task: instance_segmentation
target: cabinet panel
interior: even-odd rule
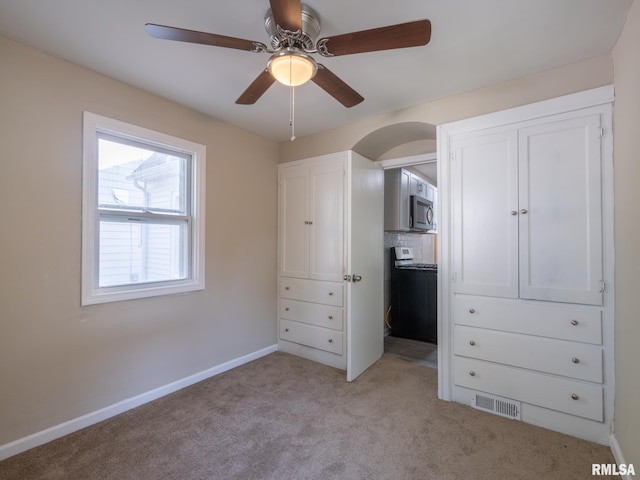
[[[291,278],[280,278],[280,297],[290,299],[323,304],[343,307],[344,287],[342,283],[338,283]]]
[[[453,270],[456,277],[452,287],[455,293],[461,293],[518,298],[518,248],[517,239],[518,217],[512,213],[517,207],[517,135],[515,131],[502,132],[488,133],[474,137],[454,139],[452,144],[453,158],[451,165],[452,177],[452,204]]]
[[[337,331],[314,326],[292,321],[281,319],[280,324],[280,338],[286,340],[341,355],[343,354],[343,333]]]
[[[455,329],[454,338],[454,353],[458,355],[549,373],[582,380],[601,383],[603,378],[602,347],[569,341],[548,339],[525,335],[461,326],[457,325]]]
[[[309,227],[308,222],[309,218],[308,201],[309,180],[307,167],[290,167],[280,171],[279,213],[280,235],[279,247],[280,269],[280,274],[286,276],[307,278],[309,274]]]
[[[341,281],[344,273],[344,167],[341,159],[310,168],[309,182],[310,186],[310,214],[309,271],[309,278],[313,279],[335,281]]]
[[[598,308],[535,302],[462,295],[455,295],[453,299],[453,318],[455,324],[540,336],[601,345],[602,341],[602,311]]]
[[[601,422],[603,418],[603,391],[602,386],[547,375],[462,357],[454,357],[454,383],[461,386],[505,397]]]
[[[520,231],[520,297],[524,298],[598,305],[602,304],[600,285],[602,277],[601,171],[600,132],[600,115],[553,122],[519,129],[519,163],[520,181],[519,185]]]
[[[407,170],[398,168],[384,171],[384,229],[391,231],[409,231],[409,218],[410,174]]]
[[[280,301],[280,317],[284,319],[292,320],[341,331],[343,330],[343,311],[342,307],[333,306],[281,298]]]

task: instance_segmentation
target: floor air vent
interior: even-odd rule
[[[475,393],[473,399],[473,406],[474,408],[492,413],[508,418],[520,420],[521,418],[521,403],[516,401],[495,396],[486,394]]]

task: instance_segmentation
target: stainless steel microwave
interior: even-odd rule
[[[423,197],[416,195],[410,195],[410,229],[412,230],[425,231],[433,229],[434,212],[433,209],[433,202]]]

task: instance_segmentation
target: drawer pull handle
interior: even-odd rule
[[[333,296],[335,294],[333,292],[329,292],[329,296]]]
[[[574,358],[573,356],[572,361],[574,364],[578,364],[580,362],[579,358],[575,357]]]
[[[573,319],[572,321],[571,319],[571,325],[575,326],[578,325],[579,321],[578,323],[578,320]]]
[[[330,315],[328,316],[329,320],[333,320],[334,316],[333,318],[333,315]]]
[[[511,215],[514,216],[515,216],[519,213],[517,211],[513,210],[512,212],[511,210]]]
[[[333,339],[330,338],[328,341],[329,343],[333,343]]]
[[[469,345],[473,346],[477,343],[473,340],[471,340],[470,342],[469,340]]]
[[[290,309],[291,308],[287,307],[286,306],[285,311],[289,311]]]
[[[285,332],[289,332],[289,328],[285,328]]]
[[[571,394],[571,398],[574,400],[578,400],[579,398],[579,396],[578,395],[574,393],[575,394]]]
[[[469,308],[469,313],[472,314],[474,314],[475,313],[475,309],[471,308],[470,310]]]
[[[469,374],[470,376],[474,376],[476,375],[475,371],[470,371]]]
[[[290,287],[289,286],[285,286],[285,290],[290,290]]]

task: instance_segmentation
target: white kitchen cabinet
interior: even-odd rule
[[[397,168],[384,171],[384,229],[388,231],[410,231],[410,208],[409,201],[411,185],[411,173],[405,169]]]
[[[432,200],[432,198],[429,198],[429,184],[423,179],[415,174],[410,173],[410,195],[416,195]]]
[[[385,171],[385,198],[384,229],[388,231],[411,231],[410,206],[410,196],[415,195],[423,197],[433,202],[434,206],[434,213],[436,209],[435,205],[437,194],[437,189],[421,177],[403,168],[391,169]]]
[[[449,230],[442,236],[445,242],[443,273],[450,280],[443,288],[446,301],[442,309],[450,320],[448,361],[443,362],[443,378],[451,378],[451,399],[497,413],[518,412],[524,421],[599,442],[607,441],[613,419],[613,323],[609,285],[612,278],[611,219],[612,210],[604,195],[612,181],[611,105],[606,101],[579,106],[584,95],[500,113],[445,127],[450,132],[439,138],[447,143],[445,183],[449,190]],[[577,105],[565,110],[558,105]],[[541,116],[547,107],[553,112]]]
[[[602,305],[602,257],[600,114],[578,114],[574,117],[545,118],[526,126],[490,130],[461,137],[452,141],[453,158],[452,169],[454,247],[454,292],[484,295],[586,304]]]
[[[383,173],[378,165],[353,152],[342,152],[279,165],[278,289],[279,295],[278,316],[279,350],[312,359],[347,371],[347,380],[351,381],[377,360],[383,352],[383,236]]]

